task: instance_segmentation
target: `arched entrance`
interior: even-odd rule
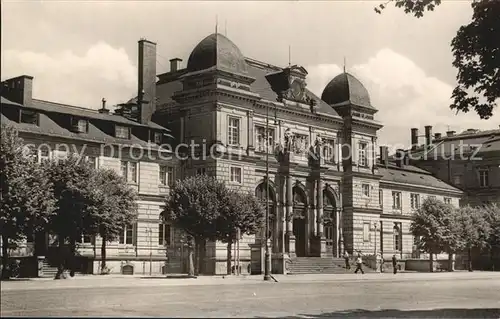
[[[293,232],[295,239],[295,252],[297,257],[301,257],[306,256],[307,248],[307,207],[307,198],[305,193],[303,189],[297,186],[293,187]]]
[[[255,195],[260,201],[264,203],[264,208],[267,200],[267,204],[269,208],[269,231],[268,238],[271,238],[274,243],[278,239],[275,231],[277,224],[277,220],[275,212],[276,212],[276,196],[274,190],[271,185],[270,185],[265,181],[258,185],[255,191]],[[256,237],[264,241],[265,233],[265,226]],[[268,189],[268,195],[266,192],[266,185]]]
[[[336,202],[334,194],[328,189],[324,189],[323,192],[323,202],[324,208],[323,212],[324,218],[324,232],[326,240],[326,247],[327,253],[335,255],[336,251],[337,243],[337,236],[336,213]]]

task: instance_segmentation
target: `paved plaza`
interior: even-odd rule
[[[176,279],[135,277],[108,277],[90,276],[58,281],[50,280],[14,281],[2,283],[1,302],[1,316],[91,316],[202,317],[295,317],[300,318],[335,317],[397,317],[500,318],[500,273],[477,272],[473,273],[461,273],[407,274],[325,275],[277,276],[278,282],[263,282],[261,276],[241,277],[201,277],[197,279]]]

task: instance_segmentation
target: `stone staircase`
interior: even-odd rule
[[[298,257],[290,259],[289,274],[343,274],[350,273],[354,272],[355,268],[355,264],[351,260],[351,269],[345,269],[345,262],[343,258],[335,258],[327,257],[323,258],[319,257]],[[374,270],[364,265],[363,268],[364,272],[374,272]]]
[[[46,259],[43,262],[43,273],[42,277],[44,278],[55,277],[55,276],[57,272],[57,267],[52,266]]]

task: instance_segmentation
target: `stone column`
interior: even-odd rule
[[[323,233],[323,224],[322,220],[323,214],[323,181],[320,179],[317,180],[316,196],[317,200],[316,215],[316,225],[317,223],[316,235],[321,238],[324,234]]]
[[[293,233],[293,217],[292,219],[293,211],[293,199],[292,182],[292,178],[289,173],[286,177],[286,245],[288,245],[287,250],[291,255],[295,253],[295,237]]]
[[[248,142],[247,152],[250,156],[253,153],[254,149],[254,132],[253,115],[253,111],[247,111],[247,144]]]
[[[336,250],[335,256],[336,258],[340,258],[342,256],[341,254],[340,241],[341,243],[340,236],[341,231],[340,218],[340,210],[339,208],[335,208],[335,246],[335,252]]]
[[[317,181],[317,193],[316,191],[317,199],[317,208],[316,206],[317,214],[316,224],[317,226],[317,237],[319,241],[319,252],[321,257],[325,257],[327,252],[326,249],[326,238],[324,237],[323,226],[323,182],[320,177]]]
[[[309,221],[310,225],[310,229],[312,230],[311,234],[316,237],[318,233],[317,230],[317,223],[316,223],[318,214],[317,209],[318,205],[316,198],[317,200],[317,188],[316,181],[313,180],[311,183],[312,190],[311,188],[312,195],[311,197],[312,199],[310,204],[311,208],[311,212],[310,217],[311,215],[311,220]]]

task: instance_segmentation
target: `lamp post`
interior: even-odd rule
[[[270,256],[268,240],[269,234],[269,174],[269,106],[270,105],[266,104],[266,153],[266,203],[265,226],[265,262],[264,281],[271,281],[270,270]]]

